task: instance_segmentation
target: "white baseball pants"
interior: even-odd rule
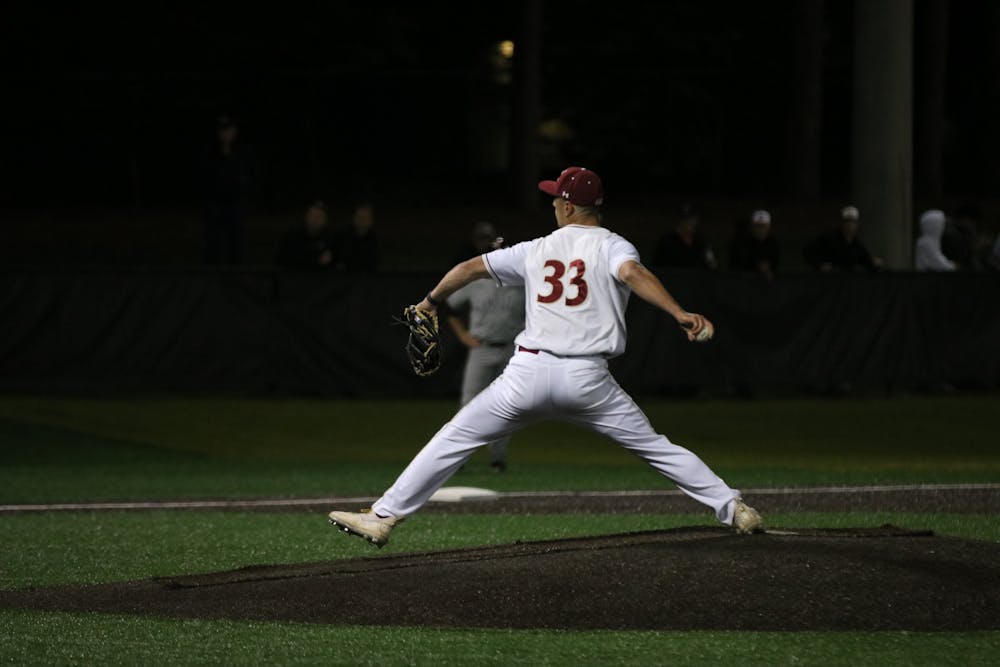
[[[515,353],[502,374],[463,408],[433,436],[381,498],[373,504],[373,510],[381,516],[405,516],[418,511],[479,447],[510,435],[533,422],[551,419],[562,419],[586,426],[609,437],[643,459],[692,498],[712,508],[721,523],[732,524],[733,500],[741,494],[726,484],[697,455],[654,431],[645,414],[613,378],[604,359],[599,357],[561,357],[542,351],[536,353],[521,351]]]
[[[484,390],[495,379],[502,374],[513,352],[513,343],[504,347],[493,347],[486,345],[469,349],[462,381],[461,390],[460,405],[463,406],[470,402]],[[490,455],[490,463],[505,461],[510,437],[505,437],[487,443]]]

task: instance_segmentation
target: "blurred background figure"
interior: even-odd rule
[[[847,271],[866,271],[873,272],[879,270],[883,264],[882,259],[871,255],[859,236],[860,224],[859,209],[849,205],[840,210],[838,227],[815,238],[804,247],[803,254],[808,264],[818,271],[827,272],[836,270]]]
[[[929,209],[922,213],[919,220],[920,234],[915,243],[915,270],[920,271],[954,271],[958,268],[956,263],[946,257],[942,251],[941,241],[946,224],[946,215],[941,209]]]
[[[333,240],[329,229],[327,207],[323,201],[315,201],[306,210],[301,220],[285,232],[280,242],[276,257],[276,264],[285,268],[304,270],[332,269],[334,259]]]
[[[471,258],[482,254],[488,252],[493,249],[493,245],[498,236],[497,231],[492,222],[486,221],[478,221],[473,226],[471,235],[468,241],[462,244],[456,251],[451,261],[452,266]]]
[[[375,229],[374,208],[372,202],[361,202],[355,206],[349,224],[338,233],[335,240],[335,268],[339,271],[349,273],[370,273],[378,271],[380,255],[378,235]]]
[[[501,374],[514,351],[514,337],[524,329],[525,309],[523,286],[498,287],[492,279],[480,279],[472,282],[450,296],[446,301],[448,309],[447,321],[458,339],[468,350],[462,379],[460,405],[464,406]],[[500,473],[507,470],[508,437],[488,443],[491,470]],[[495,227],[489,222],[477,222],[472,237],[490,231],[491,240],[484,252],[501,247],[504,241],[497,236]]]
[[[700,214],[691,203],[685,203],[680,208],[672,230],[662,236],[659,240],[652,258],[651,266],[657,266],[713,270],[719,267],[714,251],[702,233],[700,227]]]
[[[249,203],[253,168],[251,157],[239,137],[239,126],[233,117],[224,114],[217,119],[215,143],[206,153],[202,167],[202,185],[205,209],[204,229],[205,233],[205,263],[210,264],[238,264],[242,261],[244,221]]]
[[[980,229],[982,215],[978,207],[970,204],[966,204],[959,207],[953,216],[946,216],[945,227],[941,237],[941,250],[944,256],[953,262],[957,269],[969,271],[982,271],[985,267],[985,253],[983,236]]]
[[[780,259],[780,249],[772,231],[772,219],[768,210],[759,209],[752,212],[748,226],[742,225],[738,227],[730,248],[729,261],[731,270],[760,273],[769,281],[774,279]]]

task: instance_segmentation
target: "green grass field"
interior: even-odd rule
[[[167,498],[264,497],[378,495],[455,408],[447,401],[381,402],[168,398],[105,399],[4,397],[0,399],[0,504]],[[990,665],[1000,663],[1000,633],[872,633],[576,632],[340,627],[251,622],[202,621],[0,610],[0,662],[27,665],[116,664],[569,665],[625,664]],[[993,427],[1000,397],[979,396],[880,400],[705,402],[641,401],[656,429],[695,451],[732,484],[742,488],[823,484],[1000,482],[1000,452]],[[330,531],[322,513],[160,511],[0,514],[0,588],[119,580],[226,569],[252,564],[304,562],[377,555],[369,546]],[[656,474],[614,444],[563,424],[535,426],[514,437],[508,475],[493,476],[478,456],[451,483],[508,490],[658,489],[666,486]],[[628,515],[416,515],[390,547],[396,553],[710,523],[710,514],[674,516]],[[767,516],[771,525],[874,526],[884,523],[931,528],[943,534],[1000,541],[1000,524],[994,515],[887,513],[817,514]]]

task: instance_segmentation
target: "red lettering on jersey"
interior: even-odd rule
[[[539,303],[552,303],[557,301],[563,296],[564,288],[561,279],[565,273],[565,266],[560,260],[547,260],[544,265],[548,269],[550,266],[553,270],[551,274],[544,277],[544,281],[553,287],[547,295],[539,294],[535,296]],[[564,301],[567,306],[578,306],[586,300],[588,293],[588,286],[583,277],[585,273],[585,262],[579,258],[570,262],[570,268],[575,269],[575,274],[568,282],[576,288],[576,295]]]
[[[567,306],[578,306],[586,300],[588,293],[588,285],[583,279],[585,271],[585,262],[581,259],[575,259],[570,264],[570,268],[576,269],[576,275],[570,280],[570,284],[574,285],[577,289],[577,294],[572,298],[567,298],[565,302]]]
[[[556,301],[561,297],[563,290],[563,286],[560,280],[565,271],[565,267],[563,263],[557,260],[547,260],[543,266],[553,268],[553,273],[545,277],[544,280],[552,285],[552,289],[548,295],[537,294],[537,301],[541,303],[551,303]]]

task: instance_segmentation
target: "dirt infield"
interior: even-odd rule
[[[255,566],[226,572],[84,586],[49,587],[0,592],[0,606],[69,611],[89,611],[178,617],[274,620],[332,624],[456,627],[674,630],[1000,630],[1000,544],[935,535],[921,527],[836,530],[785,527],[763,535],[741,536],[716,526],[644,532],[425,553],[395,554],[373,551],[372,557],[303,564]],[[997,512],[998,490],[940,489],[926,492],[810,493],[747,496],[764,512],[808,508],[901,511],[956,511]],[[496,501],[427,505],[427,512],[522,512],[585,511],[701,512],[705,509],[680,496],[581,495],[509,497]],[[331,540],[356,539],[340,535],[331,528]],[[404,526],[393,539],[405,540]]]

